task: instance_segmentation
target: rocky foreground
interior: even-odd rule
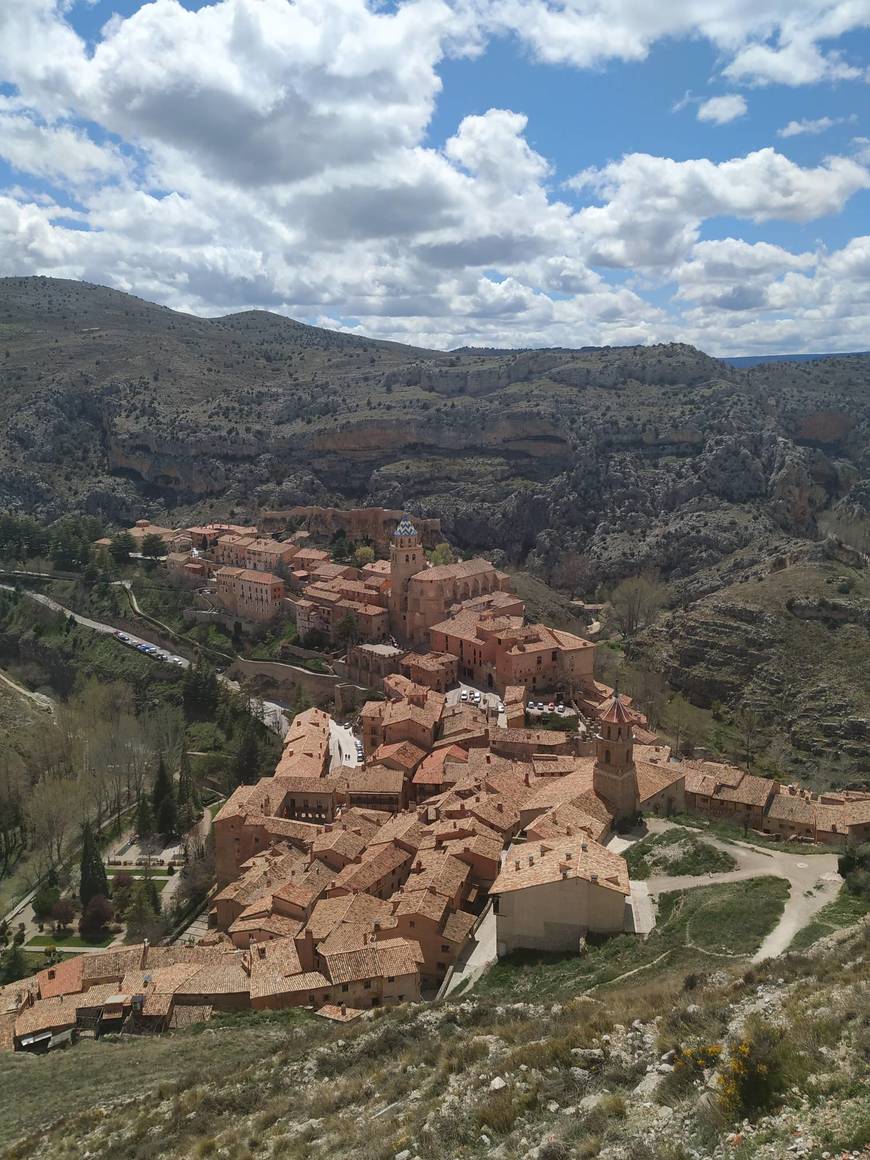
[[[168,1039],[82,1045],[59,1057],[4,1060],[6,1157],[160,1157],[295,1158],[559,1160],[582,1156],[612,1160],[775,1160],[866,1156],[870,1137],[870,1026],[867,989],[870,930],[865,924],[817,946],[809,955],[795,955],[749,970],[722,959],[722,967],[681,977],[644,973],[616,987],[545,1003],[502,1001],[484,995],[376,1013],[338,1029],[305,1012],[231,1018]]]

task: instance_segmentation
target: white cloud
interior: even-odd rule
[[[826,116],[814,119],[792,120],[785,126],[777,131],[777,135],[781,138],[788,138],[800,135],[818,135],[837,125],[847,123],[854,123],[858,118],[854,114],[848,117],[839,117],[833,118]]]
[[[663,36],[706,36],[729,66],[753,42],[782,50],[824,29],[826,40],[839,34],[814,0],[707,1],[652,5],[643,0],[406,0],[390,6],[370,0],[219,0],[193,11],[176,0],[154,0],[126,19],[113,17],[92,51],[75,35],[52,0],[0,1],[0,77],[18,85],[18,96],[0,100],[0,152],[17,167],[16,186],[0,197],[0,267],[17,273],[38,272],[105,282],[181,308],[211,314],[258,305],[310,320],[348,320],[362,332],[433,346],[625,343],[688,337],[715,351],[730,341],[773,342],[805,316],[809,342],[822,315],[842,341],[870,314],[862,287],[867,249],[858,243],[830,256],[739,240],[699,241],[703,221],[716,217],[803,222],[840,210],[870,179],[860,151],[803,168],[769,147],[721,163],[630,154],[568,182],[572,197],[552,187],[553,167],[531,141],[523,112],[496,108],[464,117],[440,150],[425,143],[441,85],[438,67],[446,52],[476,51],[485,35],[513,29],[544,58],[593,65],[616,56],[636,60]],[[699,116],[720,124],[745,111],[745,98],[733,94],[700,103]],[[75,208],[58,204],[18,173],[70,189]],[[642,295],[672,282],[678,295],[668,310]],[[858,18],[848,5],[830,0],[843,26]],[[645,283],[612,274],[617,268],[639,271]]]
[[[866,77],[866,69],[844,58],[835,49],[821,46],[851,30],[870,26],[870,10],[864,0],[702,0],[676,0],[652,4],[648,0],[469,0],[484,27],[500,32],[511,32],[527,42],[541,60],[589,68],[611,60],[636,61],[645,58],[655,43],[667,39],[704,37],[723,55],[725,75],[736,81],[763,84],[774,82],[790,85]]]
[[[818,167],[804,169],[769,147],[719,164],[706,159],[680,161],[643,154],[631,154],[602,168],[581,173],[568,184],[577,190],[593,189],[604,202],[604,206],[583,208],[578,215],[590,244],[590,256],[595,263],[617,266],[670,266],[679,262],[697,238],[698,228],[703,220],[728,215],[760,222],[776,219],[804,222],[839,210],[854,193],[870,187],[870,171],[848,158],[830,158]]]
[[[745,98],[739,94],[729,94],[705,100],[699,107],[697,113],[697,120],[705,122],[711,122],[718,125],[726,124],[743,116],[747,113],[748,107]]]
[[[74,187],[124,176],[128,166],[118,149],[112,145],[98,145],[82,129],[66,124],[48,124],[15,99],[0,96],[0,156],[16,169],[53,182],[61,181]]]

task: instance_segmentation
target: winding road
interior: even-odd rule
[[[20,594],[55,611],[73,619],[77,624],[103,634],[114,636],[120,631],[116,626],[95,620],[77,613],[42,593],[31,592],[25,589],[18,589]],[[250,698],[249,703],[252,712],[261,718],[265,726],[283,738],[289,729],[289,722],[283,706],[278,703]],[[167,663],[172,657],[179,667],[188,668],[191,664],[190,660],[178,654],[171,653],[147,639],[125,631],[125,635],[133,645],[151,645],[159,650],[152,658],[157,662]],[[241,685],[218,672],[218,680],[227,688],[235,692],[241,692]],[[0,588],[10,591],[16,591],[11,585],[0,584]],[[132,647],[127,644],[119,643],[119,647]]]

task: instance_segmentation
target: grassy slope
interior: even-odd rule
[[[690,1078],[674,1078],[658,1098],[680,1113],[667,1122],[654,1104],[629,1097],[640,1076],[655,1069],[662,1051],[726,1042],[758,1002],[779,1025],[769,1057],[781,1087],[771,1107],[786,1106],[754,1134],[743,1129],[747,1147],[735,1154],[741,1160],[780,1160],[792,1138],[791,1119],[830,1149],[867,1142],[862,1127],[861,1053],[869,1047],[860,1014],[861,978],[854,965],[867,951],[866,935],[826,954],[817,964],[795,955],[746,972],[719,959],[710,975],[685,980],[682,968],[601,992],[592,1000],[571,998],[569,989],[555,1005],[551,993],[491,997],[484,995],[384,1012],[341,1029],[302,1012],[224,1017],[200,1029],[163,1037],[89,1043],[39,1060],[0,1055],[4,1113],[0,1120],[0,1154],[10,1160],[98,1155],[103,1160],[150,1160],[217,1155],[233,1160],[337,1160],[390,1160],[406,1147],[426,1160],[484,1160],[500,1143],[503,1157],[516,1160],[546,1138],[563,1141],[553,1156],[594,1156],[610,1144],[622,1155],[657,1160],[709,1153],[734,1123],[731,1115],[712,1120],[695,1109],[698,1093]],[[578,1077],[574,1050],[601,1052]],[[602,1097],[597,1109],[577,1106],[589,1092]],[[503,1091],[490,1090],[493,1075],[506,1080]]]
[[[731,855],[710,845],[690,833],[674,829],[661,834],[653,834],[631,847],[625,854],[631,877],[635,879],[646,879],[655,874],[664,875],[700,875],[734,870],[737,864]]]
[[[590,949],[582,956],[520,951],[496,964],[479,982],[474,992],[500,998],[561,998],[603,986],[630,972],[637,972],[638,981],[649,978],[642,970],[710,970],[727,959],[751,956],[778,920],[788,894],[788,885],[783,879],[759,878],[740,883],[703,887],[661,896],[656,928],[645,941],[628,934],[601,940],[590,940]]]

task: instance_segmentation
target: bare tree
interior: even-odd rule
[[[630,637],[653,620],[667,598],[667,588],[652,576],[635,576],[622,581],[615,587],[610,597],[608,618],[625,637]]]
[[[755,755],[761,724],[761,717],[756,711],[748,707],[742,707],[734,713],[734,722],[739,732],[746,766],[751,765]]]

